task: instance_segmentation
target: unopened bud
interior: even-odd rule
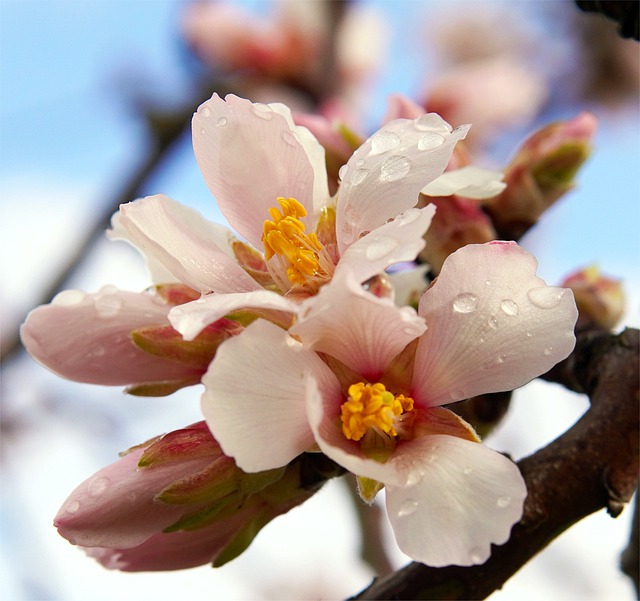
[[[596,130],[597,120],[591,113],[583,112],[572,120],[551,124],[543,128],[526,140],[505,172],[506,189],[500,194],[487,202],[485,208],[492,218],[500,237],[507,239],[518,239],[533,225],[537,222],[542,213],[551,206],[567,192],[573,188],[575,175],[591,152],[591,142]]]
[[[625,299],[620,281],[612,279],[602,275],[596,266],[590,266],[567,277],[561,285],[572,289],[579,312],[581,321],[591,322],[607,329],[612,329],[622,317],[624,311]]]

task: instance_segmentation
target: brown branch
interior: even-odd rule
[[[549,374],[548,378],[585,392],[590,396],[591,407],[573,427],[546,447],[518,463],[528,488],[523,517],[513,528],[510,540],[500,547],[494,547],[492,555],[486,563],[480,566],[433,568],[417,563],[412,563],[386,578],[377,580],[354,599],[483,599],[499,588],[529,560],[575,522],[602,508],[606,508],[613,517],[617,517],[632,496],[638,482],[638,441],[639,331],[627,330],[617,336],[592,328],[578,333],[575,352]]]

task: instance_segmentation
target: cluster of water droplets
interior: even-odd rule
[[[104,494],[111,484],[111,481],[107,478],[103,476],[99,476],[92,479],[87,486],[87,492],[90,497],[97,498]],[[76,514],[81,508],[82,504],[80,500],[75,499],[70,501],[69,501],[65,507],[65,511],[70,514]]]

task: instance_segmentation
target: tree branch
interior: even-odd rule
[[[510,540],[502,546],[493,548],[492,556],[482,565],[467,567],[453,566],[434,568],[417,563],[412,563],[386,578],[375,581],[353,599],[483,599],[499,588],[528,561],[571,525],[601,508],[605,508],[613,517],[617,517],[632,496],[638,482],[638,442],[639,330],[626,330],[619,335],[613,335],[603,330],[590,328],[577,333],[577,346],[571,356],[547,374],[546,378],[587,393],[591,402],[591,407],[573,427],[546,447],[517,463],[529,488],[522,519],[513,528]]]

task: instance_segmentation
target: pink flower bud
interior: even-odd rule
[[[597,121],[592,114],[584,112],[572,120],[550,124],[537,132],[524,142],[505,173],[506,189],[499,195],[487,202],[486,209],[491,216],[500,236],[510,238],[518,238],[538,220],[540,215],[574,186],[574,178],[578,170],[590,154],[591,142],[596,130]]]
[[[624,311],[625,299],[620,281],[609,278],[601,274],[596,266],[592,265],[576,272],[569,276],[563,281],[562,286],[572,289],[579,311],[580,320],[594,323],[607,329],[612,329],[622,317]]]

